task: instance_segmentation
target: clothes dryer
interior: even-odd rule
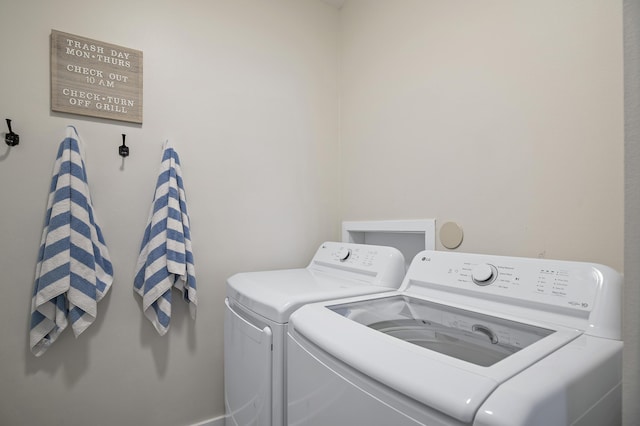
[[[291,316],[288,334],[288,417],[290,425],[321,426],[366,425],[370,426],[457,425],[491,426],[616,425],[621,421],[621,296],[622,276],[606,266],[587,263],[425,251],[414,258],[398,291],[305,305]]]
[[[348,243],[325,242],[318,249],[307,268],[244,273],[235,274],[227,280],[227,296],[225,300],[224,347],[225,399],[226,424],[234,426],[281,426],[286,424],[286,328],[290,315],[297,309],[307,303],[345,297],[377,293],[397,289],[401,283],[405,272],[404,258],[397,249],[390,247]]]

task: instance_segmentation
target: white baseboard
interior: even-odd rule
[[[218,417],[207,420],[191,425],[192,426],[225,426],[225,417],[227,416],[222,416]]]

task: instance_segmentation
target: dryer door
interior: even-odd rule
[[[262,329],[253,324],[240,313],[234,310],[228,298],[225,299],[224,346],[225,406],[227,417],[226,426],[271,425],[272,345],[273,337],[271,328],[266,326]]]

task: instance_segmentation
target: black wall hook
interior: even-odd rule
[[[126,134],[122,134],[122,144],[123,145],[119,146],[119,155],[123,157],[125,157],[129,156],[129,147],[126,146],[125,143]]]
[[[9,131],[10,132],[5,135],[5,141],[7,145],[11,146],[15,146],[19,144],[19,135],[13,132],[11,126],[11,119],[6,119],[7,124]]]

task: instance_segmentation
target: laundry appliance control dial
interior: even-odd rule
[[[340,261],[346,261],[350,256],[352,252],[351,249],[344,247],[338,251],[337,256]]]
[[[491,284],[496,278],[498,274],[496,267],[490,264],[482,263],[477,265],[473,268],[471,273],[472,279],[474,283],[480,286],[485,286]]]

